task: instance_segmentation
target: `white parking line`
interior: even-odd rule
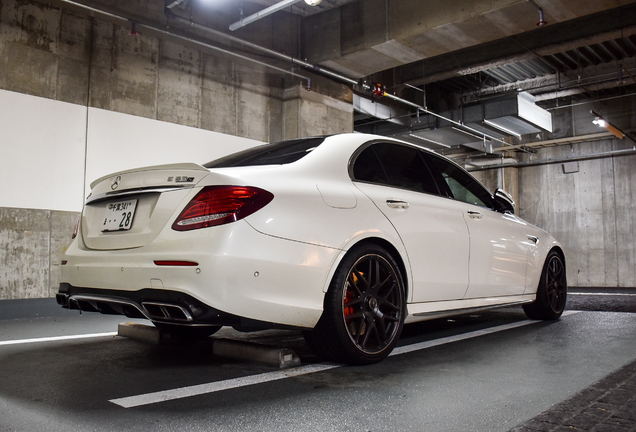
[[[193,396],[217,392],[225,390],[289,378],[337,368],[344,365],[324,364],[309,365],[283,371],[279,371],[209,383],[127,397],[114,399],[108,401],[125,408],[129,408],[146,405]],[[490,328],[467,333],[409,345],[396,348],[390,355],[393,356],[464,340],[524,326],[541,322],[532,320],[522,321]],[[579,311],[565,311],[564,316],[580,313]]]
[[[0,341],[0,346],[5,345],[14,345],[32,343],[45,342],[67,340],[89,338],[94,338],[112,336],[116,336],[118,332],[109,332],[105,333],[97,333],[93,334],[73,335],[49,337],[16,340]]]
[[[433,347],[441,345],[473,338],[498,332],[520,327],[539,322],[541,321],[527,320],[508,324],[467,333],[423,342],[396,348],[390,355],[390,356],[403,354]]]
[[[568,292],[567,295],[576,295],[597,296],[636,296],[636,293],[608,293],[602,292],[604,293],[584,292]]]
[[[197,395],[206,394],[241,387],[284,379],[340,367],[343,365],[325,364],[314,364],[288,370],[271,372],[262,374],[197,385],[185,387],[169,390],[115,399],[108,401],[128,409],[129,408],[171,400],[179,399]]]

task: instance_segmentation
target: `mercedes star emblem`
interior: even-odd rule
[[[121,176],[116,176],[113,180],[111,184],[111,189],[113,190],[117,189],[121,181]]]

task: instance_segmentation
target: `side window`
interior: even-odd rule
[[[479,206],[494,209],[494,206],[491,194],[467,173],[453,164],[438,157],[430,155],[429,158],[441,173],[452,195],[452,197],[460,201]]]
[[[356,180],[386,185],[390,185],[385,171],[375,151],[374,146],[370,146],[361,152],[356,159],[353,168],[353,178]]]
[[[403,145],[388,143],[379,143],[370,146],[361,153],[355,161],[353,171],[354,179],[364,181],[383,184],[419,192],[439,194],[437,186],[419,150]]]

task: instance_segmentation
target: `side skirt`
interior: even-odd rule
[[[536,297],[536,293],[522,295],[473,299],[468,299],[434,302],[413,303],[407,305],[408,315],[404,323],[410,323],[452,316],[482,311],[490,309],[526,304],[533,302]]]

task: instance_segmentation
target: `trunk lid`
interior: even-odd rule
[[[211,172],[207,168],[192,163],[153,166],[118,172],[103,177],[91,183],[92,190],[85,204],[81,221],[81,230],[83,241],[88,248],[100,250],[123,249],[141,247],[151,242],[163,229],[175,212],[183,208],[183,202],[195,186]]]

